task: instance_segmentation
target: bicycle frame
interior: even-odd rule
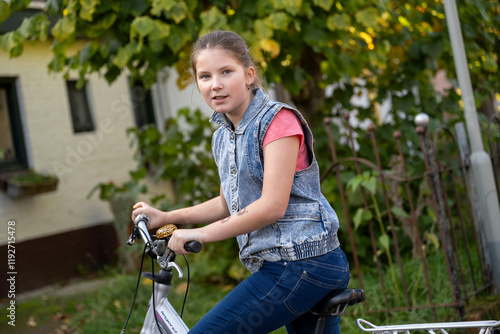
[[[165,284],[154,282],[155,290],[154,299],[152,295],[148,304],[148,308],[144,322],[143,328],[141,330],[140,334],[165,334],[163,333],[172,334],[174,333],[179,334],[186,334],[189,330],[189,329],[168,300],[168,296],[171,286],[170,284]],[[155,306],[153,309],[153,304],[155,301]],[[156,310],[156,320],[154,313]],[[162,331],[160,332],[158,325]]]
[[[143,326],[140,333],[145,334],[185,334],[190,330],[168,300],[168,295],[171,289],[172,273],[172,269],[176,269],[179,274],[179,278],[183,278],[183,274],[181,269],[175,262],[175,254],[166,247],[169,238],[176,226],[171,225],[165,226],[157,231],[157,236],[160,239],[153,243],[148,232],[149,220],[146,215],[141,214],[136,217],[135,224],[136,228],[127,242],[130,245],[134,244],[136,237],[143,239],[146,245],[148,255],[157,261],[161,269],[158,273],[142,273],[143,276],[152,280],[154,289],[149,302]],[[201,249],[201,244],[195,241],[191,241],[185,245],[185,249],[192,252],[199,252]]]

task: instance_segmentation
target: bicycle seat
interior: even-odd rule
[[[323,316],[338,316],[342,314],[347,307],[363,301],[365,300],[365,292],[361,289],[346,289],[344,290],[337,290],[332,292],[325,297],[312,308],[310,312],[316,315]]]

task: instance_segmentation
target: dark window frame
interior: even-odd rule
[[[73,133],[77,134],[78,133],[93,132],[96,130],[94,118],[90,106],[87,90],[87,81],[81,89],[76,88],[77,80],[66,80],[66,87],[69,105],[73,129]]]
[[[7,111],[8,109],[10,128],[15,158],[15,161],[4,162],[0,162],[0,173],[7,173],[15,171],[24,170],[28,169],[28,159],[23,125],[21,115],[20,105],[18,99],[19,97],[17,89],[17,78],[4,77],[0,77],[0,88],[5,89],[7,101]]]
[[[130,97],[131,97],[134,116],[135,125],[140,128],[148,124],[156,124],[156,116],[154,111],[154,107],[151,90],[150,89],[146,90],[142,82],[137,79],[132,86],[130,90]]]

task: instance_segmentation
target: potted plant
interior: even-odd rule
[[[26,172],[22,172],[15,174],[7,180],[6,192],[10,197],[15,198],[25,197],[48,192],[53,191],[57,189],[58,179],[56,175],[44,174],[36,172],[31,169]]]

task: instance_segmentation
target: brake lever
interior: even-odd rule
[[[135,233],[133,231],[132,233],[129,237],[127,241],[127,244],[130,246],[134,244],[137,237]]]
[[[172,261],[168,263],[166,270],[172,270],[170,269],[175,268],[177,271],[179,275],[179,278],[182,279],[184,277],[183,274],[182,270],[178,264]]]

